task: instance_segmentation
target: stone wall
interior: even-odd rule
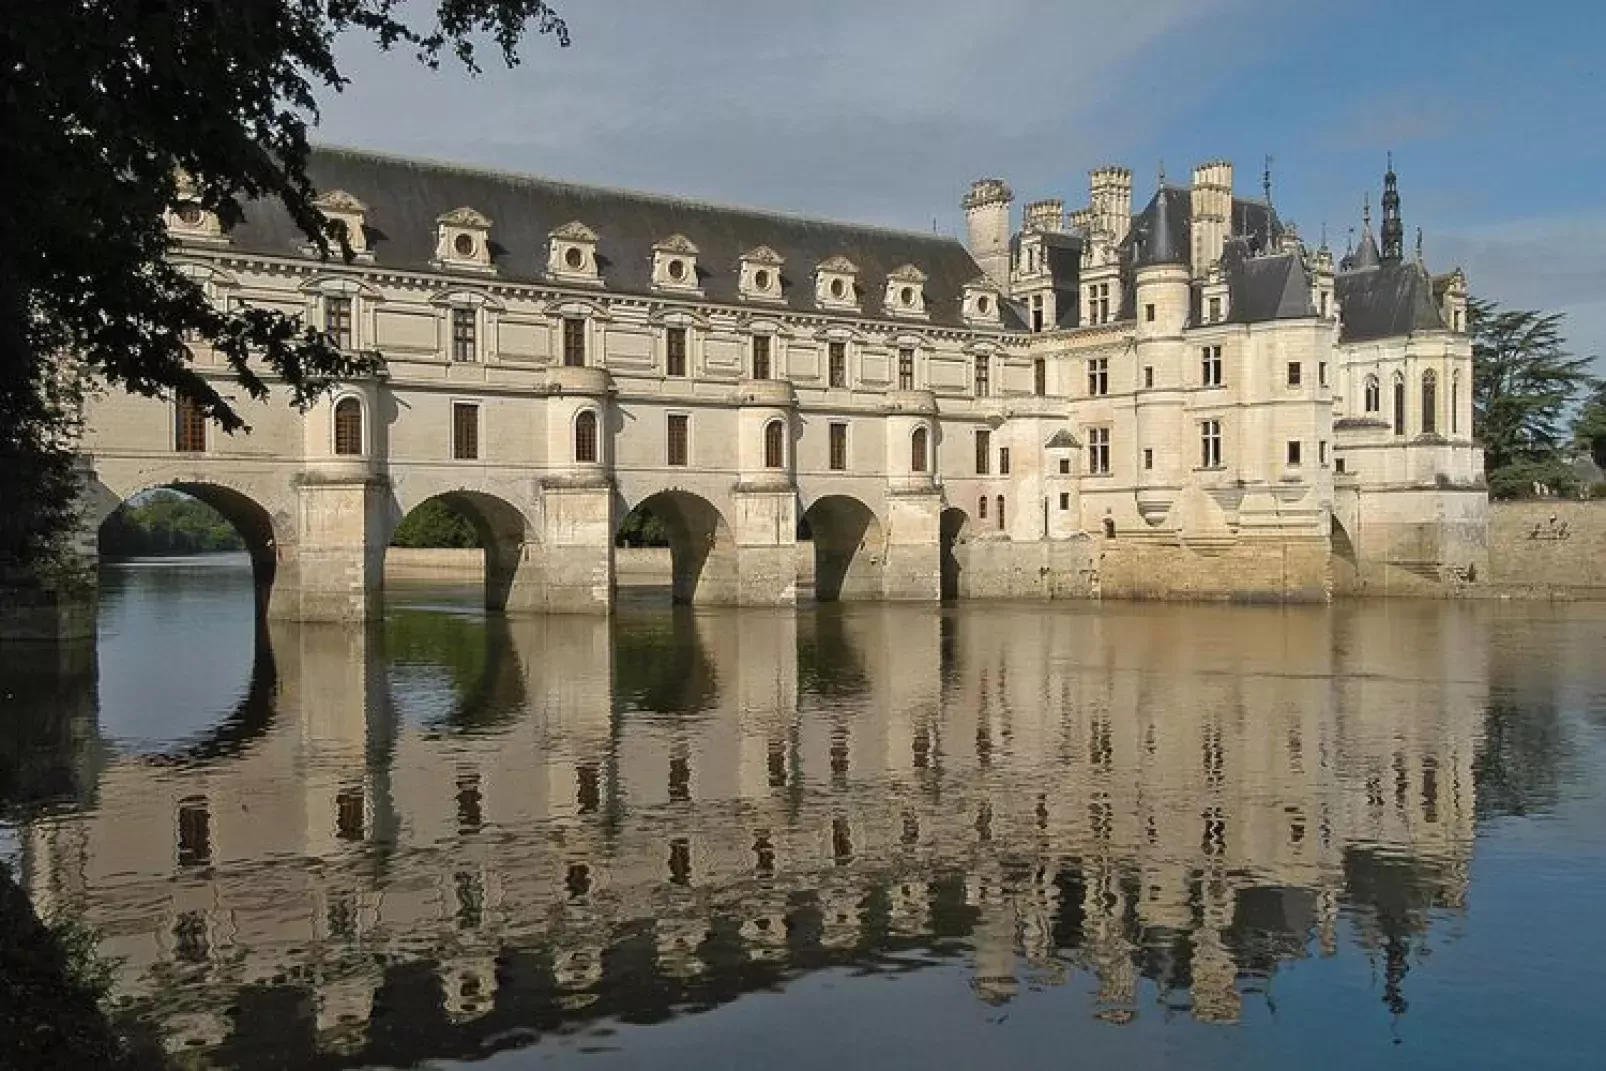
[[[1606,598],[1606,501],[1580,502],[1553,500],[1490,503],[1488,594],[1508,596],[1580,598]]]
[[[956,546],[953,553],[957,570],[957,595],[965,599],[1010,598],[1097,598],[1099,584],[1094,540],[1085,536],[1068,540],[1042,541],[1018,541],[995,539],[974,539]]]
[[[1291,602],[1326,602],[1330,594],[1329,552],[1326,540],[1242,541],[1218,547],[1176,545],[1117,538],[1101,540],[1098,555],[1099,591],[1103,598]]]

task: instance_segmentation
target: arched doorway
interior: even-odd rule
[[[872,510],[858,499],[839,495],[828,495],[817,499],[801,517],[812,543],[814,562],[814,594],[817,601],[830,601],[880,598],[883,587],[882,566],[885,554],[883,529]]]
[[[528,526],[523,513],[505,500],[478,491],[454,490],[435,495],[415,505],[397,525],[387,547],[387,572],[396,579],[442,587],[470,588],[478,582],[483,584],[483,607],[495,612],[506,608],[524,552]],[[421,553],[391,558],[390,548],[403,548]],[[480,573],[473,571],[475,549],[480,550]]]
[[[954,599],[960,596],[960,577],[962,568],[955,548],[969,536],[969,516],[962,509],[951,507],[943,510],[940,516],[939,530],[940,548],[940,594],[942,599]]]
[[[615,530],[615,547],[655,551],[636,560],[616,560],[616,584],[649,599],[664,589],[661,556],[666,546],[669,560],[667,574],[670,601],[681,605],[696,602],[735,602],[738,585],[734,545],[727,523],[716,507],[702,497],[686,491],[674,490],[651,494],[622,515]]]

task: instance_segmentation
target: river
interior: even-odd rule
[[[369,628],[254,623],[248,566],[228,556],[107,566],[97,656],[7,663],[0,757],[1,840],[40,910],[81,915],[116,965],[116,1014],[157,1029],[188,1067],[746,1068],[1079,1066],[1241,1068],[1601,1067],[1606,951],[1606,604],[1375,602],[1292,608],[1072,603],[818,606],[788,612],[672,609],[637,596],[612,619],[487,617],[464,589],[395,584],[384,621]]]

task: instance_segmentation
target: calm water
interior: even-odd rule
[[[975,604],[947,609],[863,606],[783,613],[632,608],[613,620],[486,618],[463,591],[403,588],[371,630],[277,625],[257,636],[243,560],[119,566],[107,576],[98,660],[12,661],[0,686],[0,793],[17,864],[42,909],[82,911],[119,960],[119,1003],[199,1064],[229,1067],[872,1067],[1119,1066],[1124,1068],[1595,1067],[1606,1065],[1606,924],[1606,605],[1343,604],[1327,609]]]

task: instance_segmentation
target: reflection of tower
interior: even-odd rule
[[[972,936],[976,971],[973,986],[981,1000],[993,1005],[1001,1005],[1013,999],[1019,991],[1015,949],[1015,915],[1004,901],[1002,886],[991,876],[973,875],[966,880],[967,903],[977,910],[978,918]]]
[[[497,983],[495,955],[488,951],[464,953],[442,960],[437,968],[443,991],[445,1011],[452,1022],[462,1022],[483,1016],[494,1007]]]

